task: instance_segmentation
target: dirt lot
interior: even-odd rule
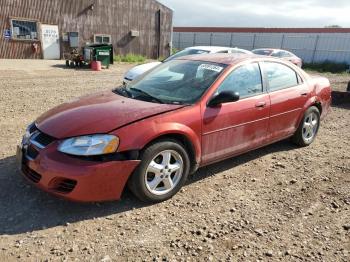
[[[35,61],[16,61],[0,60],[0,236],[0,260],[47,261],[154,261],[195,260],[204,261],[350,261],[350,104],[334,107],[331,114],[322,124],[318,138],[313,145],[307,148],[298,148],[285,141],[261,149],[199,170],[179,194],[169,201],[147,207],[134,198],[129,192],[125,192],[122,200],[118,202],[95,204],[80,204],[63,201],[42,192],[26,183],[17,170],[14,153],[26,125],[46,110],[71,98],[95,91],[114,87],[120,82],[122,73],[132,65],[115,65],[109,70],[98,72],[65,69],[55,62]],[[337,90],[345,90],[345,83],[350,80],[350,75],[328,75]]]

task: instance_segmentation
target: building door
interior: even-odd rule
[[[47,60],[53,60],[60,59],[60,48],[59,33],[58,26],[56,25],[48,25],[42,24],[41,27],[41,40],[42,46],[43,58]]]

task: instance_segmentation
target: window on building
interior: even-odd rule
[[[110,44],[111,42],[111,35],[96,34],[95,36],[94,34],[94,43],[99,44]]]
[[[11,21],[12,37],[13,39],[28,40],[38,40],[37,22],[35,21],[12,19]]]

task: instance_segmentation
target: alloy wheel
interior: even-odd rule
[[[306,116],[304,122],[303,126],[302,133],[304,140],[308,142],[312,140],[315,136],[317,132],[318,128],[318,116],[313,112],[312,112]]]
[[[166,150],[159,153],[152,159],[147,168],[144,176],[146,187],[152,194],[159,195],[164,195],[168,193],[174,189],[177,185],[181,179],[183,172],[183,167],[184,163],[182,158],[180,154],[173,150]]]

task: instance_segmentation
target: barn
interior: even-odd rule
[[[172,24],[173,10],[154,0],[31,0],[0,0],[0,58],[15,59],[62,59],[70,53],[72,48],[81,47],[87,44],[106,43],[113,44],[115,54],[125,54],[129,53],[140,54],[152,58],[165,57],[169,55],[171,50]]]

